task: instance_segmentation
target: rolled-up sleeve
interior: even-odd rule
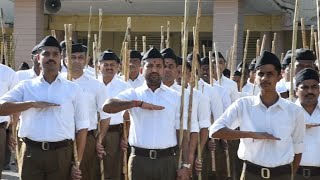
[[[213,123],[209,129],[209,137],[212,137],[212,134],[216,132],[221,129],[226,127],[231,129],[235,129],[240,126],[240,122],[239,117],[241,116],[240,113],[242,110],[241,105],[241,101],[238,100],[230,106],[223,114],[220,118]]]
[[[297,154],[302,153],[304,150],[304,143],[305,125],[305,120],[304,113],[301,108],[296,108],[296,121],[293,133],[292,134],[294,149],[294,153]]]
[[[100,119],[103,120],[104,120],[111,117],[111,115],[107,113],[102,110],[103,105],[107,98],[107,96],[105,92],[107,92],[106,87],[102,84],[100,84],[99,88],[99,92],[97,94],[96,99],[99,115],[100,113]]]
[[[76,86],[74,104],[75,114],[74,119],[75,117],[75,125],[76,131],[78,131],[84,129],[88,129],[89,127],[90,122],[89,115],[88,111],[87,104],[85,101],[84,95],[82,90],[81,90],[79,86]]]
[[[177,93],[175,96],[176,98],[176,103],[177,101],[175,108],[175,115],[176,125],[176,129],[178,130],[180,129],[180,125],[181,111],[180,113],[181,105],[181,95]],[[188,113],[187,111],[189,102],[187,97],[188,97],[190,93],[187,93],[190,91],[185,90],[185,95],[184,93],[185,99],[184,97],[184,102],[183,107],[184,105],[183,116],[183,129],[186,130],[187,130],[188,118]]]
[[[210,103],[208,99],[206,96],[201,94],[199,98],[199,100],[198,113],[199,124],[199,128],[206,128],[210,127],[211,123],[210,107]],[[220,116],[222,113],[222,111],[217,113],[221,113]]]
[[[17,83],[19,84],[14,87],[0,98],[0,102],[2,103],[6,101],[11,102],[22,102],[24,97],[24,81],[23,81],[19,83]]]
[[[133,88],[129,88],[131,89],[128,89],[122,92],[115,97],[113,98],[126,101],[137,100],[138,100],[134,89]]]

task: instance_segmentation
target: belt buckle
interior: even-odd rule
[[[311,177],[311,170],[306,168],[303,168],[303,175],[306,179],[307,178]]]
[[[153,160],[157,159],[157,151],[155,150],[150,150],[149,153],[149,158]]]
[[[267,168],[261,168],[261,177],[265,179],[269,179],[270,177],[270,170]]]
[[[45,151],[49,150],[49,142],[42,142],[41,147],[43,148],[41,149]]]

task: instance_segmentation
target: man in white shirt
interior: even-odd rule
[[[106,154],[103,159],[104,161],[104,167],[105,177],[108,179],[120,180],[122,172],[122,165],[123,153],[120,148],[120,144],[123,134],[123,125],[124,119],[123,117],[124,111],[122,111],[112,115],[110,122],[110,126],[109,126],[107,134],[106,134],[102,144],[104,146]],[[99,60],[99,67],[101,75],[99,81],[105,85],[105,89],[106,99],[110,99],[115,97],[122,92],[130,88],[130,85],[117,76],[118,68],[119,68],[120,60],[116,54],[111,50],[107,50],[100,54]]]
[[[0,97],[2,96],[9,91],[14,88],[14,86],[18,83],[18,79],[16,75],[15,71],[8,67],[2,64],[0,64]],[[7,125],[10,121],[10,116],[0,116],[0,178],[1,180],[1,175],[3,168],[5,156],[6,138],[7,137],[6,132]]]
[[[18,77],[19,81],[30,79],[32,79],[38,76],[39,76],[40,72],[40,65],[36,57],[36,56],[38,53],[38,49],[37,45],[32,49],[31,56],[31,60],[33,64],[33,67],[31,69],[25,70],[20,70],[16,72]]]
[[[134,180],[149,180],[153,179],[164,180],[189,179],[187,167],[190,167],[187,154],[188,142],[183,137],[182,148],[183,164],[181,169],[177,169],[177,148],[179,136],[180,122],[180,99],[179,94],[162,83],[164,67],[164,61],[159,51],[155,48],[151,48],[142,58],[143,64],[142,74],[144,75],[146,82],[144,85],[138,88],[128,90],[120,94],[116,97],[107,101],[102,109],[108,113],[115,113],[129,109],[131,123],[129,135],[129,143],[132,149],[128,165],[128,171],[129,179]],[[186,129],[185,123],[183,128]]]
[[[226,61],[220,52],[218,52],[218,58],[219,69],[221,73],[220,77],[220,81],[218,81],[217,74],[218,73],[213,73],[215,74],[214,77],[215,77],[214,82],[216,84],[218,84],[226,88],[229,92],[230,98],[232,103],[233,102],[234,102],[239,98],[237,86],[236,82],[235,82],[230,79],[226,77],[222,74],[223,71],[226,67]],[[212,63],[214,67],[213,69],[215,72],[215,66],[216,64],[214,60],[213,63]],[[213,53],[213,58],[215,58],[215,53]]]
[[[243,76],[244,81],[243,79],[242,89],[241,92],[239,92],[240,97],[242,97],[254,95],[258,95],[260,93],[260,89],[257,85],[251,84],[253,83],[248,82],[249,76],[249,66],[247,65],[245,65],[245,68]],[[237,70],[242,73],[242,61],[238,66]],[[241,78],[241,76],[239,77]],[[241,79],[240,80],[241,83]]]
[[[235,140],[240,139],[240,143],[238,151],[238,157],[244,161],[241,179],[248,179],[252,180],[265,178],[270,179],[277,179],[282,180],[287,179],[291,179],[291,175],[295,174],[298,168],[303,150],[303,143],[305,127],[304,120],[304,116],[302,110],[296,105],[280,97],[275,89],[276,84],[281,78],[281,67],[280,62],[276,55],[265,50],[262,55],[257,60],[256,66],[257,72],[256,81],[261,89],[261,94],[257,96],[250,96],[242,98],[231,105],[227,110],[210,128],[210,136],[214,138],[221,138],[229,140]],[[237,128],[240,130],[233,130]]]
[[[81,162],[86,140],[87,132],[89,125],[87,110],[81,88],[76,84],[66,80],[59,73],[61,54],[61,48],[57,40],[53,36],[48,36],[42,40],[38,46],[39,53],[37,56],[42,72],[39,77],[21,82],[1,98],[0,111],[0,115],[8,115],[21,112],[20,128],[18,136],[24,140],[22,147],[21,176],[21,180],[69,179],[71,173],[71,177],[76,180],[81,179],[81,171],[74,165],[72,165],[73,157],[73,140],[76,140],[77,148],[78,162],[73,162],[78,164]]]
[[[306,121],[306,131],[304,140],[305,144],[305,149],[303,153],[299,168],[296,175],[295,179],[300,180],[316,180],[320,179],[320,161],[317,157],[319,156],[320,136],[320,108],[318,100],[319,96],[319,77],[318,72],[312,69],[305,69],[296,74],[296,93],[298,97],[296,104],[302,108],[303,110]]]
[[[72,50],[70,66],[70,74],[73,82],[79,85],[83,91],[84,100],[87,105],[87,109],[89,116],[90,124],[88,130],[86,141],[86,145],[81,164],[80,168],[82,173],[82,180],[91,180],[96,178],[96,168],[97,160],[96,146],[99,147],[105,135],[109,125],[110,119],[108,115],[102,111],[103,104],[106,99],[106,87],[100,82],[96,79],[83,71],[86,65],[86,50],[80,43],[72,45]],[[100,126],[104,131],[99,132],[98,136],[98,140],[96,140],[95,133],[97,130],[97,124],[100,123]],[[63,73],[63,77],[67,78],[67,73]],[[98,112],[100,116],[99,120],[97,116]],[[98,152],[102,153],[103,149],[99,151]],[[66,62],[68,63],[68,59]]]
[[[144,83],[144,78],[140,72],[141,65],[141,61],[142,57],[140,52],[136,50],[130,50],[130,67],[128,83],[130,84],[132,88],[136,88],[142,86]]]
[[[192,175],[194,161],[196,156],[195,155],[197,147],[199,129],[200,121],[202,126],[201,131],[206,131],[210,125],[210,111],[209,102],[207,98],[203,96],[200,92],[195,89],[193,91],[192,107],[191,122],[190,134],[189,153],[189,161],[191,165],[190,171]],[[175,54],[171,48],[166,48],[161,51],[161,53],[165,62],[163,83],[167,86],[177,91],[181,96],[182,87],[175,82],[178,74],[177,69],[177,58]],[[190,85],[189,88],[185,90],[184,107],[185,115],[187,115],[186,119],[188,119],[188,112],[190,92]],[[186,84],[188,84],[190,77],[190,73],[191,69],[190,64],[188,64],[187,75],[189,78],[186,79]],[[209,134],[202,133],[206,140]],[[197,164],[195,164],[195,171],[199,170]],[[200,161],[195,162],[200,164]],[[183,122],[187,124],[187,121]]]

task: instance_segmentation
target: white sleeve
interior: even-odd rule
[[[294,153],[296,154],[303,153],[304,149],[304,143],[305,125],[305,118],[304,113],[301,108],[295,108],[297,109],[296,114],[296,121],[294,129],[292,134],[294,149]]]
[[[75,119],[75,123],[76,131],[78,131],[82,129],[88,129],[89,127],[90,122],[88,110],[86,100],[85,102],[85,97],[83,94],[83,92],[79,86],[77,84],[77,87],[75,91],[75,96],[74,105],[75,113],[74,117]]]
[[[213,123],[209,129],[209,137],[212,137],[212,134],[216,132],[221,129],[226,127],[231,129],[235,129],[240,126],[240,118],[242,110],[242,105],[241,98],[234,103],[224,112],[222,116]]]
[[[201,93],[198,102],[199,100],[198,110],[197,108],[198,114],[199,128],[206,128],[210,127],[211,123],[210,105],[209,99],[204,95],[202,94]],[[221,113],[222,115],[222,112]]]
[[[223,107],[220,95],[219,94],[216,89],[212,88],[213,90],[211,92],[210,102],[211,110],[213,116],[215,120],[219,118],[222,115],[223,111]]]
[[[115,97],[113,98],[126,101],[137,100],[138,100],[134,89],[133,88],[129,88],[131,89],[128,89],[122,92]]]
[[[24,81],[22,82],[21,82],[12,89],[5,94],[1,97],[0,101],[17,102],[23,102],[24,96],[24,85],[25,87],[24,83],[26,81]]]
[[[99,86],[98,91],[96,94],[97,109],[100,114],[100,119],[103,120],[107,119],[107,118],[111,117],[111,115],[107,113],[102,110],[104,102],[106,101],[107,97],[107,96],[105,92],[107,92],[106,88],[107,87],[103,85],[103,84],[99,82]]]

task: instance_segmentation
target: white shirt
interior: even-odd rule
[[[124,81],[120,78],[116,77],[118,76],[116,74],[111,81],[106,85],[106,90],[105,92],[107,100],[115,97],[122,92],[128,89],[130,89],[130,85]],[[124,111],[121,112],[113,114],[112,115],[110,122],[110,125],[115,125],[123,123],[123,117]],[[103,80],[101,76],[99,80],[99,81],[103,83]]]
[[[16,72],[16,73],[18,77],[19,81],[23,81],[24,80],[36,78],[37,76],[36,71],[35,73],[34,68],[30,68],[32,69],[24,70],[20,70]]]
[[[144,84],[145,80],[142,74],[139,73],[139,74],[136,79],[132,81],[129,77],[128,82],[132,88],[136,88],[142,86]]]
[[[242,91],[241,93],[240,91],[240,96],[242,97],[247,96],[258,95],[261,91],[259,87],[249,82],[248,82],[243,86]]]
[[[210,107],[212,115],[214,119],[215,120],[219,118],[222,115],[223,111],[223,107],[222,103],[221,98],[217,90],[205,82],[201,79],[198,82],[198,89],[205,97],[209,99]]]
[[[101,121],[102,120],[104,120],[110,117],[110,115],[104,112],[103,112],[102,108],[104,103],[107,98],[106,97],[106,87],[100,82],[99,81],[88,74],[84,72],[82,76],[81,76],[77,79],[73,79],[72,81],[80,86],[83,92],[84,100],[87,105],[90,123],[88,130],[88,131],[97,129],[97,123],[98,121],[97,112],[99,112]],[[62,76],[67,79],[67,73],[63,73]]]
[[[225,88],[217,84],[214,84],[212,87],[217,90],[221,98],[222,103],[223,107],[223,112],[231,105],[231,101],[228,90]]]
[[[320,138],[320,127],[313,127],[306,130],[304,139],[305,147],[300,164],[302,166],[313,166],[320,167],[320,158],[316,158],[319,156]],[[302,107],[298,99],[295,103],[302,108],[304,113],[305,121],[306,124],[310,124],[314,123],[319,124],[320,122],[320,106],[319,102],[314,110],[311,115]]]
[[[86,103],[83,98],[83,93],[80,86],[65,79],[59,74],[55,80],[50,84],[46,82],[42,74],[36,78],[20,82],[15,88],[2,97],[1,100],[12,102],[41,101],[49,102],[58,104],[61,106],[45,108],[31,108],[25,111],[21,112],[19,135],[20,138],[26,137],[34,141],[45,142],[43,141],[54,142],[61,141],[67,139],[74,139],[75,135],[75,132],[89,127],[89,122]]]
[[[163,149],[175,146],[177,145],[177,141],[176,130],[178,130],[180,126],[180,96],[177,92],[162,84],[160,87],[153,92],[145,83],[144,85],[135,89],[130,89],[120,94],[115,98],[128,101],[135,100],[140,100],[149,103],[166,107],[162,110],[147,110],[139,108],[133,108],[129,109],[131,123],[130,127],[129,136],[129,144],[133,146],[142,148],[151,149]],[[185,127],[187,126],[184,122],[184,129],[188,129]]]
[[[216,80],[214,80],[214,83],[222,86],[228,90],[229,92],[230,97],[231,101],[231,102],[235,102],[239,97],[238,92],[237,83],[230,79],[222,75],[221,78],[221,84]]]
[[[93,68],[89,66],[88,66],[84,68],[84,72],[91,76],[95,78],[96,76],[95,77],[95,72],[94,68]]]
[[[294,154],[298,154],[303,152],[303,141],[305,129],[304,116],[303,112],[300,107],[291,102],[281,98],[274,104],[268,108],[261,102],[260,94],[257,96],[250,96],[241,98],[231,105],[227,110],[210,128],[209,133],[210,137],[221,128],[227,127],[231,129],[235,129],[239,126],[241,131],[262,132],[266,132],[272,134],[276,137],[280,138],[282,140],[254,140],[250,138],[240,139],[240,143],[238,151],[238,155],[240,159],[249,161],[255,164],[266,167],[275,167],[291,163],[294,157]]]
[[[199,101],[201,97],[199,95],[200,92],[197,92],[197,90],[194,90],[193,93],[192,105],[191,124],[190,132],[199,132],[199,124],[200,120],[199,113],[199,105],[200,105]],[[183,122],[185,123],[188,123],[188,117],[189,103],[190,91],[189,89],[185,89],[184,98],[184,115],[187,115],[183,118],[187,120]],[[170,88],[178,92],[181,98],[182,87],[175,82],[174,83],[174,84],[170,86]],[[209,113],[209,117],[210,117],[209,102],[208,105],[208,111],[205,113]],[[208,118],[205,120],[209,120],[209,124],[210,123],[210,119]]]
[[[2,96],[10,90],[14,88],[14,86],[18,83],[18,79],[16,75],[16,72],[10,68],[0,63],[0,97]],[[9,122],[10,120],[10,116],[0,116],[0,123],[5,122]]]
[[[276,87],[276,91],[279,93],[283,93],[288,91],[287,86],[286,88],[286,83],[284,78],[282,78],[278,83],[277,81]]]

